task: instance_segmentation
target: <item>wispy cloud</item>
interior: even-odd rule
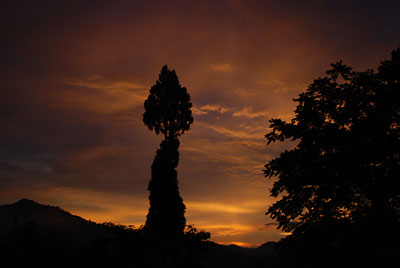
[[[192,113],[195,115],[204,115],[208,113],[208,111],[205,111],[196,107],[192,107]]]
[[[131,82],[125,81],[108,80],[103,78],[100,76],[91,76],[86,79],[74,79],[68,80],[68,83],[73,86],[80,87],[84,87],[101,90],[109,94],[114,96],[129,95],[133,96],[138,97],[144,100],[147,96],[147,87],[143,85]]]
[[[257,83],[263,86],[265,86],[271,89],[275,93],[300,92],[298,91],[303,90],[307,88],[307,84],[303,83],[288,83],[287,81],[274,79],[264,79],[266,80],[262,80],[254,81]]]
[[[253,111],[253,109],[249,107],[245,107],[245,108],[238,110],[236,110],[233,114],[233,116],[237,117],[254,118],[261,117],[265,117],[270,116],[270,114],[268,110],[257,111]]]
[[[130,89],[142,89],[147,88],[143,85],[126,81],[121,81],[109,80],[105,79],[100,76],[96,75],[92,75],[94,76],[91,76],[86,79],[73,79],[69,80],[69,84],[76,86],[81,86],[91,88],[102,89],[110,93],[111,94],[116,94],[119,92],[124,91]]]
[[[233,72],[234,70],[234,69],[233,65],[226,63],[222,63],[218,64],[210,64],[209,66],[209,70],[215,72]]]
[[[258,83],[265,86],[281,86],[286,84],[285,82],[280,80],[274,79],[265,79],[267,80],[263,80],[255,81]]]
[[[226,136],[229,137],[241,139],[263,139],[263,134],[259,133],[249,133],[248,131],[242,130],[237,130],[230,128],[222,126],[207,123],[201,122],[197,122],[197,124],[202,126],[203,127],[214,131],[218,133]]]
[[[2,168],[4,169],[18,171],[18,170],[23,171],[33,171],[45,173],[49,173],[53,172],[53,168],[50,165],[46,160],[44,156],[33,156],[23,155],[11,154],[7,154],[3,152],[0,152],[0,169]]]
[[[280,232],[279,235],[286,236],[288,236],[292,234],[291,232]]]
[[[251,107],[238,108],[230,107],[219,104],[207,104],[197,108],[193,108],[193,113],[196,115],[202,115],[206,114],[210,112],[215,112],[221,114],[231,113],[233,117],[241,117],[253,119],[253,118],[270,116],[270,112],[267,110],[262,110],[256,111]]]
[[[226,224],[207,224],[207,230],[209,230],[216,236],[233,236],[242,234],[257,230],[257,227],[253,225],[245,224],[233,223],[230,223]]]
[[[240,96],[245,96],[249,95],[249,93],[246,89],[242,88],[235,88],[233,91],[234,93]]]
[[[206,212],[211,213],[215,212],[224,213],[243,214],[248,213],[252,213],[256,212],[255,208],[253,204],[249,206],[241,205],[237,205],[237,206],[229,204],[218,203],[212,202],[195,202],[191,201],[193,202],[187,202],[187,207],[193,212]]]
[[[209,111],[221,113],[221,114],[232,111],[234,109],[229,107],[228,107],[220,105],[221,104],[208,104],[200,107],[200,110],[204,112],[209,112]]]
[[[67,84],[71,87],[61,93],[63,104],[59,104],[59,106],[66,105],[78,105],[82,108],[86,108],[97,113],[108,114],[142,105],[148,94],[148,89],[143,85],[127,81],[111,80],[102,78],[101,76],[91,76],[85,79],[71,79],[67,80]],[[76,89],[81,87],[90,89],[86,91]]]

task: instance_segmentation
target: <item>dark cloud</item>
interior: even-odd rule
[[[6,169],[11,171],[15,170],[30,171],[34,172],[35,171],[46,173],[50,173],[53,172],[52,167],[44,160],[48,157],[44,156],[35,156],[19,155],[13,154],[15,155],[11,155],[4,153],[0,153],[0,165]]]

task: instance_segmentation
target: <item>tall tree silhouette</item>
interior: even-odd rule
[[[358,237],[352,241],[370,239],[365,243],[353,248],[362,248],[366,250],[365,245],[392,245],[390,252],[395,248],[399,249],[400,233],[400,74],[400,49],[393,51],[391,60],[382,62],[377,73],[372,70],[357,73],[341,62],[331,65],[332,69],[326,72],[327,76],[316,80],[296,99],[297,105],[294,118],[289,122],[278,119],[271,119],[270,132],[266,134],[268,144],[280,141],[292,140],[299,142],[295,148],[285,151],[278,157],[268,162],[265,167],[265,176],[278,178],[271,190],[271,196],[282,198],[269,207],[267,214],[278,221],[280,227],[285,231],[294,233],[285,241],[311,241],[317,248],[322,241],[329,244],[330,249],[324,252],[335,252],[335,248],[349,243],[350,237]],[[385,237],[379,232],[384,229],[394,230],[389,236]],[[317,239],[321,234],[330,235],[332,239]],[[376,247],[371,254],[362,253],[367,257],[373,256],[378,251]],[[307,256],[297,244],[299,255]]]
[[[175,71],[170,69],[165,65],[162,69],[156,84],[151,87],[150,94],[144,104],[145,112],[143,115],[143,121],[148,128],[155,131],[157,135],[161,133],[164,134],[164,138],[157,152],[151,168],[151,179],[148,187],[149,193],[150,206],[145,226],[150,232],[174,237],[183,235],[186,222],[184,214],[185,212],[185,206],[179,192],[176,167],[178,166],[179,158],[179,141],[178,137],[188,131],[193,121],[191,110],[192,105],[186,88],[181,86]]]

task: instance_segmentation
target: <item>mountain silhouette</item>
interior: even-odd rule
[[[256,248],[246,248],[235,245],[221,245],[216,243],[210,242],[207,248],[207,253],[204,258],[201,262],[203,265],[202,267],[212,268],[229,267],[233,267],[237,268],[242,267],[246,268],[249,267],[258,267],[262,268],[273,267],[277,267],[279,259],[277,250],[275,248],[278,242],[268,242]]]
[[[78,247],[82,248],[91,246],[96,237],[107,235],[107,230],[103,226],[71,214],[58,207],[42,205],[30,200],[23,199],[11,205],[0,206],[0,237],[6,240],[15,238],[22,232],[26,232],[39,238],[44,242],[54,245],[61,242],[64,248]]]
[[[55,206],[43,205],[27,199],[22,199],[13,204],[0,206],[0,256],[4,263],[10,263],[11,267],[28,267],[38,265],[42,267],[154,267],[154,258],[161,258],[153,250],[152,245],[146,242],[140,229],[131,229],[124,226],[115,225],[111,223],[101,224],[86,220]],[[192,263],[189,267],[217,268],[222,267],[273,267],[277,262],[277,256],[274,242],[268,242],[257,248],[244,248],[233,245],[220,245],[214,242],[203,242],[203,250],[199,253],[194,255]]]
[[[42,205],[27,199],[23,199],[13,204],[0,206],[0,227],[1,225],[0,234],[9,231],[13,228],[31,223],[35,224],[41,228],[46,229],[59,230],[57,231],[68,233],[72,235],[75,233],[85,232],[87,234],[80,238],[84,239],[96,233],[97,234],[100,230],[99,226],[93,222],[84,219],[78,216],[75,216],[61,209],[62,208],[46,205]]]
[[[89,265],[104,267],[112,263],[124,263],[128,255],[123,248],[134,251],[139,244],[140,238],[136,232],[111,224],[98,224],[71,214],[58,207],[42,205],[28,199],[23,199],[13,204],[0,206],[0,257],[14,267],[23,267],[35,264],[41,267],[54,267],[55,262],[57,267],[81,267]],[[136,242],[129,245],[127,240]]]

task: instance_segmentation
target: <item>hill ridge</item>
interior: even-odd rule
[[[145,261],[163,253],[154,253],[152,245],[145,241],[140,230],[128,230],[113,224],[101,224],[87,220],[71,213],[57,206],[44,205],[29,199],[23,198],[14,203],[6,205],[0,205],[0,255],[6,258],[11,256],[13,259],[24,258],[28,255],[32,257],[51,254],[51,261],[72,256],[71,262],[83,256],[79,254],[90,254],[84,257],[87,262],[85,266],[90,266],[92,258],[99,258],[95,263],[102,265],[108,262],[112,265],[117,255],[123,264],[128,263],[134,258],[139,267],[149,267]],[[274,261],[274,251],[269,247],[243,248],[239,246],[226,246],[210,241],[203,244],[205,248],[205,255],[197,260],[205,267],[209,268],[226,267],[234,268],[243,267],[270,267],[266,264]],[[102,256],[98,257],[100,251]]]

